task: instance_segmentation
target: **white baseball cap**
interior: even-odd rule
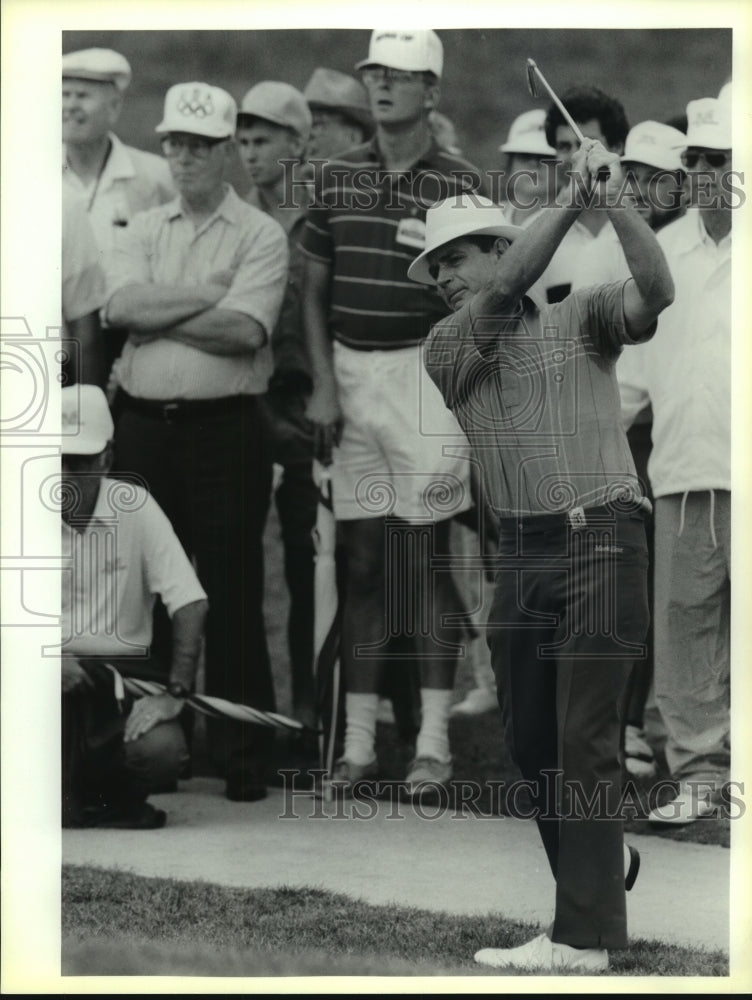
[[[426,215],[426,226],[425,249],[412,263],[408,269],[407,276],[414,281],[426,284],[435,284],[428,271],[428,255],[440,247],[458,238],[474,235],[491,235],[503,237],[511,241],[523,232],[523,228],[510,224],[502,207],[482,196],[468,193],[448,197],[429,208]]]
[[[167,92],[165,99],[163,119],[155,129],[157,133],[182,132],[217,139],[232,137],[236,126],[237,109],[234,99],[223,89],[200,82],[189,82],[174,85]]]
[[[531,110],[520,115],[514,120],[510,128],[507,141],[498,147],[501,152],[537,155],[549,157],[556,157],[556,151],[547,144],[544,125],[546,117],[545,108]]]
[[[63,454],[84,455],[94,455],[102,452],[114,435],[114,425],[104,392],[98,386],[85,384],[77,384],[61,389]]]
[[[244,116],[262,119],[292,130],[306,143],[310,137],[312,122],[312,115],[304,95],[294,87],[284,82],[272,81],[262,81],[250,89],[243,98],[238,113],[238,124],[242,124]]]
[[[113,50],[101,48],[90,48],[65,54],[62,58],[62,77],[112,84],[122,93],[126,90],[131,80],[131,68],[126,58]]]
[[[389,68],[417,72],[431,71],[437,77],[441,78],[443,66],[443,46],[437,34],[429,29],[390,31],[376,29],[372,33],[369,46],[368,57],[355,65],[358,70],[371,65],[381,65]]]
[[[713,149],[730,149],[732,145],[730,106],[730,101],[708,97],[695,100],[689,102],[686,110],[688,122],[687,134],[681,148],[692,146]]]
[[[679,152],[686,140],[686,136],[679,129],[651,120],[647,120],[636,125],[630,130],[627,136],[624,153],[621,157],[621,162],[632,162],[645,164],[659,169],[671,171],[683,170]]]

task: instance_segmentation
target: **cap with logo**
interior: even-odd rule
[[[62,77],[112,84],[122,93],[126,90],[131,80],[131,68],[126,58],[113,50],[101,48],[92,48],[68,53],[62,56]]]
[[[688,121],[687,134],[681,148],[685,148],[689,146],[723,150],[732,148],[730,101],[707,97],[688,102],[686,111]]]
[[[456,239],[473,235],[492,235],[514,240],[524,229],[509,223],[502,207],[484,197],[470,193],[452,196],[430,207],[426,213],[425,247],[423,251],[408,268],[407,275],[412,280],[427,284],[434,284],[428,270],[428,254]]]
[[[238,124],[243,125],[250,117],[259,118],[290,129],[306,142],[309,140],[312,121],[312,116],[305,97],[301,92],[287,83],[274,81],[264,81],[257,84],[248,91],[243,98],[238,113]]]
[[[367,93],[360,82],[347,74],[328,68],[318,67],[313,72],[303,92],[304,97],[312,111],[319,110],[338,112],[365,128],[372,128],[372,120]]]
[[[102,452],[114,435],[114,425],[104,392],[98,386],[85,384],[77,384],[61,389],[62,425],[62,454],[83,455],[94,455]]]
[[[165,99],[163,119],[156,127],[155,131],[159,133],[178,132],[193,134],[209,138],[223,139],[233,136],[235,131],[237,110],[234,99],[223,89],[200,82],[189,82],[173,85],[167,92]]]
[[[546,117],[546,109],[540,108],[528,111],[518,116],[513,122],[510,128],[507,141],[499,146],[499,151],[510,154],[523,154],[556,157],[556,152],[546,141],[544,124]]]
[[[621,158],[621,162],[632,162],[644,164],[658,169],[672,171],[683,170],[679,152],[686,141],[686,136],[679,130],[671,126],[650,120],[635,125],[627,135],[624,153]]]
[[[394,69],[418,72],[431,72],[437,77],[441,78],[443,66],[443,46],[437,34],[429,29],[423,29],[396,31],[377,30],[372,31],[369,47],[368,57],[356,64],[355,68],[359,70],[369,66],[379,65]]]

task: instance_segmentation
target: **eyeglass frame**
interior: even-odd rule
[[[173,159],[180,155],[182,151],[188,150],[193,158],[203,161],[208,159],[213,149],[223,143],[230,141],[230,136],[218,138],[194,135],[190,133],[184,133],[189,136],[193,146],[187,144],[185,139],[179,140],[179,148],[169,153],[165,147],[177,141],[169,134],[163,135],[160,139],[162,154],[168,159]],[[198,154],[197,149],[202,151]]]
[[[731,150],[716,150],[704,147],[689,147],[681,152],[680,157],[683,166],[689,170],[694,169],[702,159],[707,167],[711,169],[722,169],[731,162]],[[723,158],[717,162],[711,162],[716,158]],[[691,157],[692,162],[689,162]]]
[[[431,70],[419,71],[414,71],[399,69],[378,64],[362,67],[359,72],[363,85],[377,85],[384,82],[397,83],[407,83],[420,80],[424,83],[431,85],[436,83],[438,79]]]

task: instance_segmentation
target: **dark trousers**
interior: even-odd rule
[[[502,519],[494,601],[489,619],[488,634],[506,736],[514,759],[531,788],[539,830],[556,883],[556,910],[552,940],[580,947],[620,948],[626,946],[626,913],[624,889],[623,824],[617,810],[621,792],[620,737],[624,689],[633,661],[643,656],[648,617],[646,590],[647,555],[642,512],[613,514],[606,508],[591,508],[586,526],[572,527],[563,516],[545,515],[524,520]]]
[[[117,472],[138,473],[169,518],[187,554],[193,559],[209,602],[206,630],[205,692],[267,711],[276,708],[263,616],[263,527],[270,499],[271,468],[261,431],[256,397],[244,396],[153,411],[121,393],[116,404],[115,465]],[[227,720],[207,720],[207,743],[212,763],[223,776],[241,781],[260,780],[274,731]]]

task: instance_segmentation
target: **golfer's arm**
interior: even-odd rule
[[[172,616],[172,654],[170,674],[170,681],[179,683],[187,689],[191,689],[195,680],[204,629],[204,624],[208,609],[208,600],[200,599],[177,609]]]
[[[106,315],[109,325],[126,327],[137,332],[154,332],[172,327],[214,306],[226,293],[227,289],[218,284],[205,283],[191,286],[179,286],[155,284],[129,284],[114,292],[106,307]]]
[[[562,240],[575,221],[581,209],[574,204],[573,200],[566,196],[566,202],[556,207],[547,209],[520,235],[515,239],[499,261],[496,275],[491,284],[472,299],[472,311],[475,316],[489,316],[503,314],[504,310],[514,306],[542,274]]]
[[[624,286],[624,309],[628,332],[634,338],[650,327],[660,312],[672,303],[674,298],[674,283],[664,254],[653,232],[647,223],[633,207],[608,207],[608,214],[620,241],[633,279]]]

